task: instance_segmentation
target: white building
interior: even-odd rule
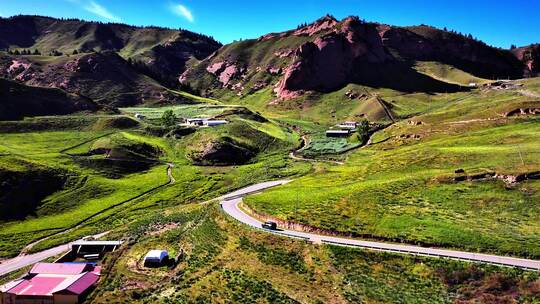
[[[337,125],[338,128],[342,129],[346,129],[353,130],[357,128],[358,124],[357,122],[351,121],[346,121]]]
[[[205,123],[205,125],[210,127],[220,125],[229,123],[225,120],[207,120]]]
[[[186,125],[197,126],[204,126],[211,127],[228,123],[228,121],[224,120],[216,120],[205,118],[190,118],[186,119]]]
[[[158,266],[162,265],[164,261],[169,257],[168,252],[165,250],[150,250],[146,255],[144,258],[144,265],[147,266]]]

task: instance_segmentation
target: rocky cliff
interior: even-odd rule
[[[524,70],[525,76],[529,76],[532,77],[540,75],[540,44],[534,44],[528,46],[512,49],[513,54],[524,64],[525,68]]]
[[[54,56],[43,60],[42,56],[22,56],[8,55],[0,56],[0,76],[20,82],[31,86],[53,88],[58,88],[70,93],[87,97],[99,104],[116,107],[139,104],[174,103],[183,102],[184,98],[170,91],[152,79],[140,73],[115,52],[107,51],[97,53],[81,54],[69,56]]]
[[[280,33],[271,33],[252,40],[236,42],[225,46],[209,57],[188,69],[179,79],[184,85],[188,85],[203,95],[218,96],[233,93],[240,96],[270,87],[278,99],[288,99],[300,96],[306,91],[329,92],[340,88],[350,83],[355,83],[375,87],[384,87],[404,91],[447,92],[465,89],[458,86],[446,83],[417,72],[413,67],[416,61],[439,61],[483,78],[504,77],[517,78],[523,75],[523,64],[508,51],[494,48],[467,36],[426,26],[408,27],[397,27],[365,22],[356,17],[349,17],[339,21],[331,16],[326,16],[314,22],[296,29]]]

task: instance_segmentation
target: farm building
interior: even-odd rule
[[[140,113],[135,113],[134,117],[137,119],[142,120],[146,118],[146,116]]]
[[[348,137],[351,133],[351,131],[349,130],[327,130],[326,133],[326,137]]]
[[[167,260],[169,256],[167,251],[165,250],[150,250],[146,255],[144,258],[144,265],[147,266],[159,266],[163,265],[166,260]]]
[[[205,123],[205,125],[210,127],[224,124],[227,124],[227,121],[225,120],[207,120]]]
[[[205,118],[189,118],[191,119],[186,119],[186,123],[187,125],[196,126],[206,126],[210,127],[224,124],[229,123],[225,120],[216,120]]]
[[[72,254],[76,257],[81,257],[95,255],[100,255],[106,252],[111,252],[116,250],[122,243],[122,241],[77,241],[72,244]]]
[[[186,124],[194,126],[202,126],[206,120],[207,119],[199,118],[190,118],[186,119]]]
[[[352,130],[357,128],[358,124],[357,122],[351,121],[345,121],[347,122],[343,122],[337,125],[338,128],[343,129],[348,129]]]
[[[22,278],[0,286],[1,295],[0,300],[0,304],[15,304],[22,303],[26,304],[41,303],[80,303],[91,290],[99,278],[101,268],[90,264],[50,263],[37,263],[32,268],[27,275]]]

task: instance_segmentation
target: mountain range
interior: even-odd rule
[[[401,27],[363,21],[357,17],[348,17],[340,21],[328,15],[313,22],[285,32],[267,34],[255,39],[243,40],[223,46],[211,37],[187,31],[155,27],[139,27],[113,23],[88,22],[75,19],[60,19],[38,16],[18,16],[0,19],[0,48],[7,50],[0,57],[0,76],[33,87],[57,88],[69,94],[92,100],[99,108],[125,106],[139,104],[168,104],[190,102],[185,96],[172,89],[180,88],[208,97],[244,96],[263,89],[271,90],[277,100],[295,99],[307,92],[329,93],[352,83],[407,92],[454,92],[467,89],[468,83],[451,81],[426,72],[419,68],[419,63],[432,62],[461,71],[471,79],[511,79],[539,75],[539,44],[506,50],[492,47],[468,35],[439,29],[425,25]]]

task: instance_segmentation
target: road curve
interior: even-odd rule
[[[277,234],[289,237],[296,238],[340,246],[356,247],[380,251],[391,252],[412,255],[416,255],[437,257],[476,262],[515,267],[528,270],[540,270],[540,261],[502,256],[451,250],[431,248],[417,246],[368,241],[338,237],[288,230],[279,230],[275,231],[262,229],[260,221],[247,214],[239,208],[239,204],[242,200],[242,196],[262,191],[268,188],[284,184],[291,181],[286,180],[258,184],[250,186],[247,191],[239,190],[233,196],[233,193],[220,198],[222,208],[224,212],[241,222],[252,227],[260,229],[266,232]]]

